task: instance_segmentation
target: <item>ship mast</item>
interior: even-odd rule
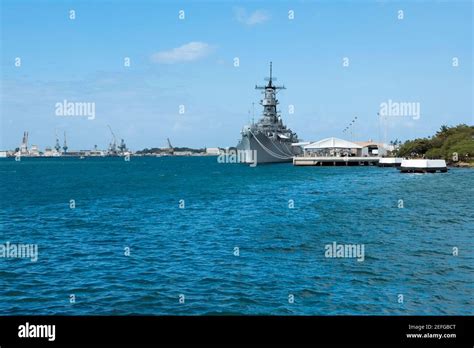
[[[270,76],[267,78],[264,79],[269,82],[268,83],[266,86],[260,86],[256,85],[255,88],[256,89],[263,90],[269,88],[273,89],[273,90],[277,91],[278,90],[285,89],[287,88],[283,85],[284,86],[274,86],[273,84],[273,80],[277,80],[277,78],[273,78],[272,73],[272,62],[270,62]]]
[[[254,124],[255,112],[255,104],[256,103],[252,102],[252,124]]]
[[[270,73],[269,82],[269,86],[272,86],[272,62],[270,62]]]
[[[284,86],[279,86],[273,85],[273,80],[277,80],[272,76],[272,62],[270,62],[270,77],[265,79],[269,83],[265,86],[260,86],[256,85],[254,89],[263,90],[264,98],[259,102],[264,108],[263,115],[267,122],[268,123],[276,123],[278,115],[276,107],[279,102],[276,98],[276,94],[279,90],[286,89]]]

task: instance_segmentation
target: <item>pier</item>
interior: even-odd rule
[[[380,159],[379,155],[374,157],[372,152],[367,150],[365,146],[354,143],[341,139],[333,137],[307,144],[303,143],[294,145],[302,146],[303,154],[300,156],[293,157],[293,165],[298,166],[364,166],[377,165]]]
[[[380,167],[400,167],[400,166],[402,162],[403,158],[391,157],[383,157],[385,158],[380,158],[380,162],[379,160],[378,165]]]
[[[301,157],[293,157],[293,165],[296,166],[366,166],[377,165],[381,157],[354,157],[346,156],[342,157],[334,156],[303,156]]]

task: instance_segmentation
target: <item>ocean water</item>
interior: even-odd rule
[[[213,314],[318,315],[366,314],[381,315],[438,315],[473,314],[474,252],[474,170],[453,168],[446,174],[402,174],[392,168],[362,167],[294,167],[290,164],[250,166],[217,163],[216,157],[192,157],[132,158],[130,162],[117,158],[64,159],[24,158],[19,162],[9,159],[0,160],[0,243],[38,244],[38,260],[0,257],[0,315],[45,314],[80,315],[205,315]],[[326,245],[333,243],[364,245],[364,260],[325,257]],[[71,209],[69,200],[75,200],[75,208]],[[75,303],[69,301],[74,293]]]

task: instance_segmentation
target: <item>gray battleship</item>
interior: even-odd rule
[[[272,64],[270,61],[270,75],[267,86],[255,86],[256,89],[261,90],[264,96],[260,103],[263,107],[263,113],[261,119],[256,123],[245,126],[241,132],[242,137],[237,146],[237,150],[244,154],[241,158],[243,163],[268,163],[291,162],[294,155],[300,154],[301,150],[299,146],[292,146],[293,143],[297,143],[298,139],[297,135],[284,125],[281,116],[277,110],[278,101],[276,97],[277,92],[286,87],[273,85],[272,72]]]

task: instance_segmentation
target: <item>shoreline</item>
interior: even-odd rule
[[[190,157],[218,157],[219,155],[212,154],[208,154],[196,153],[197,154],[175,155],[154,155],[148,154],[144,155],[140,154],[119,155],[93,156],[88,155],[84,156],[78,155],[54,156],[18,156],[21,158],[33,158],[50,159],[54,158],[61,159],[79,159],[83,160],[87,158],[125,158],[123,159],[134,157],[146,157],[150,158],[173,157],[185,158]],[[474,162],[468,162],[461,161],[455,162],[447,163],[447,167],[452,168],[461,168],[474,169]],[[0,157],[0,159],[11,159],[16,160],[17,157],[13,156],[7,156],[5,157]],[[382,157],[385,158],[394,158],[392,157]],[[364,166],[367,167],[373,167],[371,166]]]

